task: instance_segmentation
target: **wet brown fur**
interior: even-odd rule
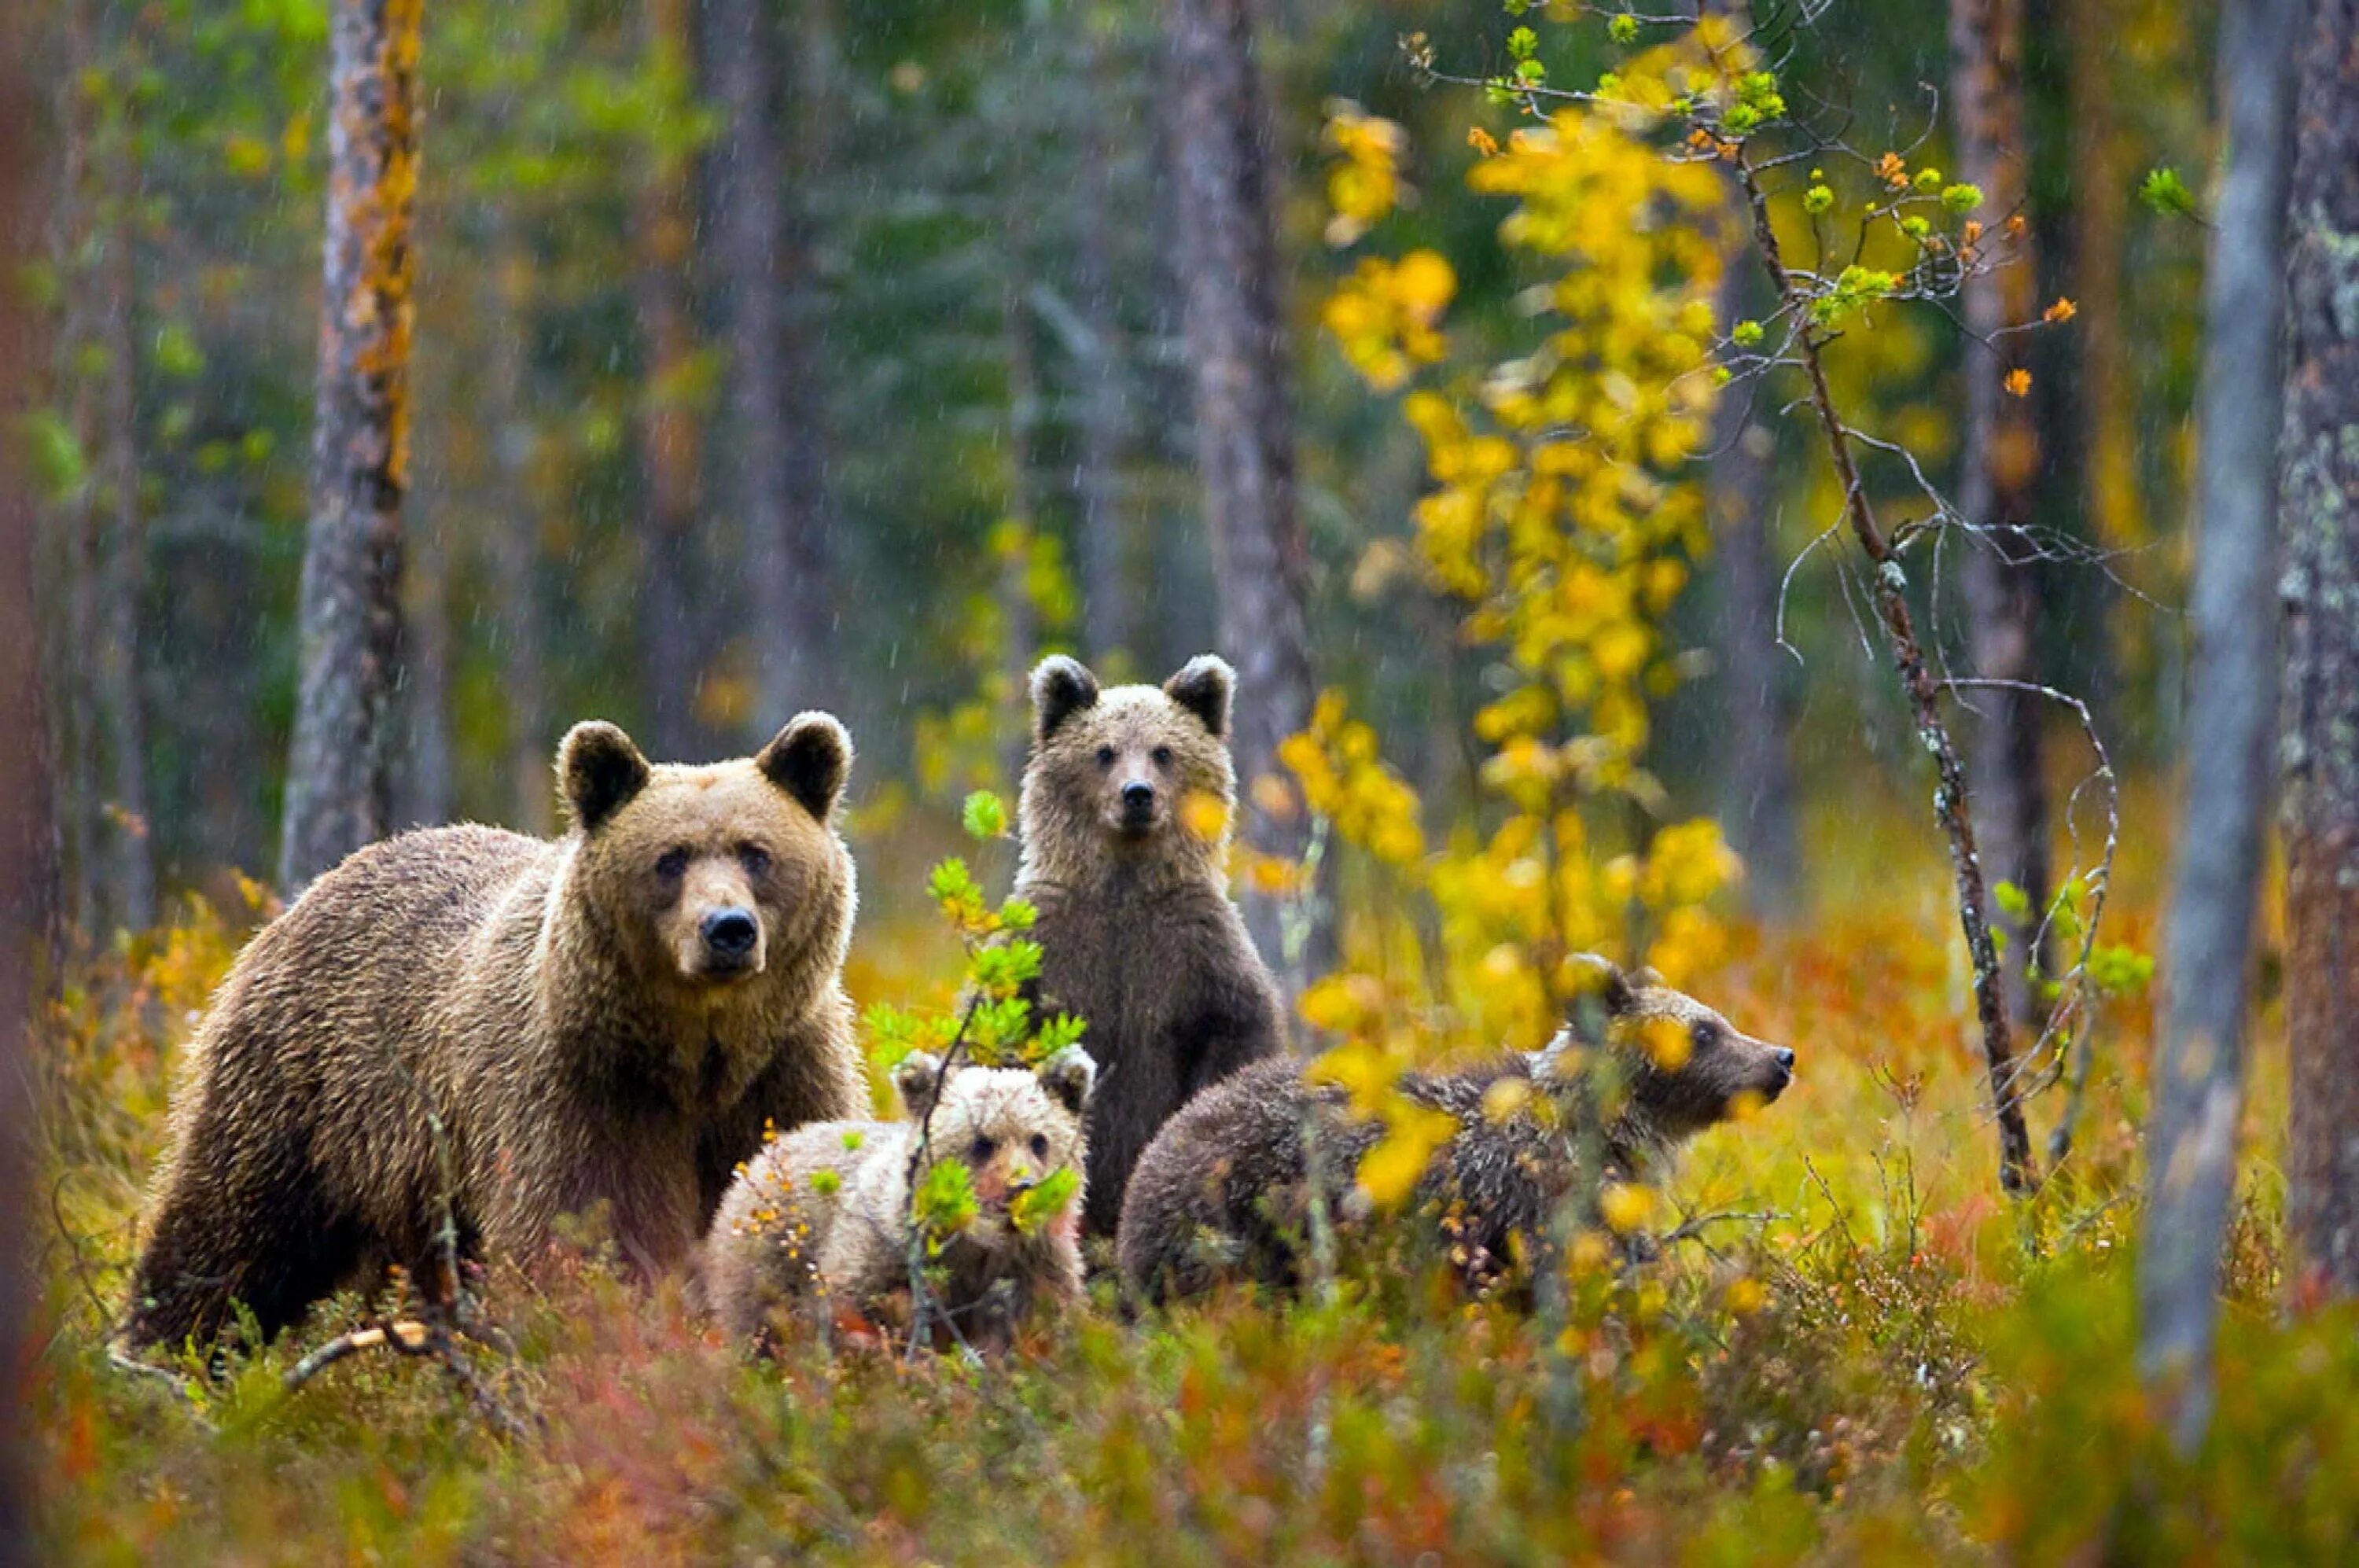
[[[1310,1149],[1316,1152],[1328,1223],[1347,1233],[1364,1217],[1364,1198],[1345,1192],[1360,1160],[1382,1136],[1381,1125],[1351,1116],[1343,1088],[1306,1082],[1298,1062],[1261,1063],[1195,1100],[1166,1127],[1135,1170],[1121,1222],[1117,1252],[1126,1290],[1143,1303],[1188,1299],[1231,1279],[1251,1279],[1283,1291],[1299,1288],[1310,1218]],[[1543,1052],[1510,1054],[1459,1073],[1406,1075],[1399,1085],[1409,1099],[1459,1122],[1413,1197],[1416,1209],[1443,1226],[1451,1257],[1473,1286],[1484,1286],[1534,1252],[1551,1216],[1584,1173],[1574,1106],[1588,1080],[1564,1069],[1576,1047],[1570,1027]],[[1716,1013],[1643,971],[1628,979],[1613,971],[1602,997],[1617,1062],[1628,1075],[1625,1106],[1591,1149],[1607,1176],[1636,1180],[1686,1137],[1726,1117],[1742,1096],[1774,1100],[1790,1079],[1790,1052],[1739,1033]],[[1690,1053],[1676,1071],[1663,1071],[1639,1044],[1640,1030],[1667,1024],[1686,1032]],[[1506,1079],[1531,1085],[1500,1115],[1485,1097]]]
[[[559,1215],[605,1202],[625,1256],[650,1270],[685,1261],[738,1163],[758,1149],[765,1128],[854,1114],[866,1102],[841,971],[856,901],[853,862],[830,822],[851,757],[842,726],[826,714],[802,714],[756,757],[704,767],[650,766],[614,725],[578,724],[560,750],[558,776],[575,826],[556,842],[473,825],[415,832],[363,849],[321,878],[243,951],[195,1037],[173,1104],[169,1151],[155,1180],[125,1331],[133,1345],[211,1341],[242,1301],[269,1336],[329,1291],[397,1263],[430,1278],[447,1214],[463,1252],[529,1257]],[[753,914],[759,931],[749,954],[723,960],[699,941],[706,914],[736,908]]]
[[[1034,738],[1020,802],[1023,855],[1015,890],[1039,910],[1033,936],[1044,953],[1037,1005],[1082,1016],[1103,1079],[1089,1115],[1088,1234],[1113,1236],[1132,1166],[1163,1124],[1198,1092],[1284,1047],[1280,996],[1227,891],[1223,868],[1237,787],[1227,743],[1233,671],[1210,656],[1192,660],[1161,687],[1134,685],[1101,690],[1089,670],[1066,657],[1045,659],[1033,674]],[[1131,783],[1152,789],[1152,809],[1141,822],[1126,813],[1121,791]]]
[[[841,1121],[805,1127],[770,1141],[730,1188],[703,1248],[701,1277],[707,1302],[725,1331],[738,1341],[762,1344],[780,1316],[854,1312],[885,1331],[907,1325],[909,1279],[909,1199],[913,1156],[919,1177],[945,1157],[967,1161],[981,1208],[974,1224],[942,1247],[937,1301],[959,1340],[981,1351],[1004,1348],[1036,1306],[1077,1301],[1082,1294],[1078,1200],[1044,1228],[1027,1234],[1009,1225],[1009,1204],[1018,1192],[1061,1169],[1083,1171],[1087,1154],[1081,1116],[1095,1075],[1089,1056],[1076,1049],[1060,1053],[1036,1072],[960,1064],[944,1075],[933,1057],[914,1055],[895,1074],[908,1116],[899,1122]],[[837,1185],[822,1192],[820,1172],[833,1173]]]

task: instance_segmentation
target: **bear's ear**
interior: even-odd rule
[[[1047,741],[1070,716],[1096,703],[1101,691],[1093,674],[1077,660],[1061,654],[1044,659],[1033,670],[1029,684],[1034,712],[1034,737],[1036,744]]]
[[[1036,1072],[1041,1085],[1061,1105],[1077,1117],[1081,1115],[1093,1089],[1097,1072],[1093,1059],[1079,1046],[1070,1046],[1059,1051],[1039,1064]]]
[[[942,1065],[939,1058],[924,1051],[912,1051],[891,1070],[894,1083],[908,1114],[913,1118],[924,1116],[931,1105],[941,1083]]]
[[[571,817],[585,833],[595,832],[646,786],[651,776],[650,764],[625,733],[611,723],[589,721],[575,724],[564,737],[558,751],[557,770],[561,793]]]
[[[1620,968],[1608,963],[1600,994],[1610,1016],[1617,1018],[1626,1016],[1635,1008],[1637,999],[1637,986],[1634,985],[1632,978]]]
[[[852,763],[852,745],[844,726],[830,713],[808,711],[791,720],[756,757],[757,767],[769,780],[800,802],[817,821],[826,822],[840,798]]]
[[[1224,739],[1228,734],[1234,681],[1234,670],[1220,657],[1207,654],[1191,659],[1164,683],[1163,691],[1176,702],[1199,717],[1214,739]]]

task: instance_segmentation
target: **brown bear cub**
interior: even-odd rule
[[[1588,1159],[1603,1161],[1591,1178],[1643,1179],[1680,1141],[1749,1105],[1775,1100],[1792,1080],[1793,1051],[1743,1035],[1704,1005],[1666,985],[1648,969],[1628,977],[1609,966],[1601,994],[1608,1050],[1624,1089],[1620,1110],[1584,1153],[1579,1109],[1595,1083],[1574,1060],[1585,1054],[1570,1024],[1543,1051],[1511,1054],[1461,1073],[1406,1075],[1399,1085],[1411,1102],[1449,1115],[1459,1123],[1414,1194],[1416,1210],[1443,1226],[1451,1256],[1472,1288],[1490,1286],[1533,1255]],[[1228,1279],[1249,1279],[1283,1291],[1297,1289],[1312,1213],[1305,1130],[1321,1172],[1322,1220],[1348,1233],[1366,1206],[1347,1195],[1353,1171],[1383,1133],[1379,1124],[1353,1117],[1342,1087],[1306,1083],[1298,1062],[1274,1062],[1255,1067],[1196,1099],[1164,1128],[1135,1171],[1122,1217],[1117,1253],[1126,1290],[1138,1301],[1162,1302],[1198,1295]]]
[[[1081,1181],[1086,1156],[1082,1118],[1096,1076],[1091,1058],[1077,1047],[1060,1051],[1034,1071],[962,1064],[948,1069],[928,1053],[912,1053],[893,1073],[908,1116],[900,1122],[841,1121],[808,1126],[771,1140],[726,1195],[704,1249],[702,1275],[708,1305],[732,1337],[762,1345],[782,1308],[829,1323],[838,1312],[857,1313],[883,1332],[907,1329],[911,1257],[911,1185],[947,1158],[965,1163],[978,1207],[971,1221],[945,1239],[933,1258],[937,1340],[987,1351],[1004,1350],[1037,1305],[1076,1301],[1082,1294],[1078,1203],[1070,1196],[1056,1213],[1027,1214],[1021,1199],[1063,1171]]]
[[[1014,892],[1035,906],[1042,969],[1034,993],[1035,1016],[1060,1010],[1081,1017],[1104,1082],[1090,1110],[1087,1234],[1112,1236],[1132,1167],[1161,1126],[1199,1091],[1280,1050],[1285,1040],[1280,996],[1226,889],[1224,864],[1236,788],[1227,741],[1234,674],[1227,663],[1210,655],[1193,659],[1159,688],[1142,684],[1103,690],[1085,667],[1064,656],[1046,659],[1032,674],[1033,740],[1020,793],[1021,858]]]
[[[531,1255],[560,1215],[604,1202],[626,1257],[647,1270],[683,1262],[763,1129],[855,1114],[866,1098],[841,972],[856,901],[853,866],[831,821],[852,759],[845,731],[831,715],[796,717],[756,757],[702,767],[652,766],[618,727],[587,722],[564,737],[556,766],[572,831],[554,843],[475,825],[418,831],[363,849],[321,877],[242,952],[199,1030],[172,1109],[170,1149],[156,1181],[125,1330],[133,1345],[211,1340],[242,1302],[268,1336],[328,1292],[397,1264],[420,1271],[438,1258],[446,1216],[464,1254]]]

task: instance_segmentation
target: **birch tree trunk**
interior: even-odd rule
[[[1192,374],[1199,463],[1216,583],[1221,651],[1238,670],[1233,746],[1244,798],[1244,840],[1262,855],[1299,861],[1308,845],[1307,824],[1299,810],[1271,810],[1285,791],[1276,749],[1284,738],[1307,725],[1315,694],[1307,629],[1308,550],[1296,507],[1292,426],[1287,387],[1266,125],[1248,0],[1170,0],[1164,12],[1174,98],[1173,132],[1186,349]],[[1324,962],[1331,944],[1325,911],[1314,893],[1297,953],[1287,953],[1283,901],[1248,877],[1243,909],[1256,942],[1292,992]]]
[[[2283,223],[2290,151],[2292,53],[2299,0],[2227,0],[2221,21],[2220,90],[2227,124],[2228,159],[2208,267],[2191,625],[2194,644],[2186,733],[2197,740],[2190,749],[2165,937],[2165,1002],[2154,1077],[2156,1104],[2147,1129],[2147,1198],[2139,1258],[2142,1367],[2171,1408],[2174,1436],[2190,1451],[2207,1425],[2220,1251],[2233,1199],[2251,940],[2263,853],[2277,681],[2275,582],[2277,449],[2283,385],[2278,354],[2285,298]]]
[[[280,859],[280,881],[291,893],[386,830],[388,814],[389,723],[400,645],[401,508],[406,489],[413,256],[410,239],[419,148],[418,65],[422,0],[336,0],[332,10],[328,183],[311,503],[301,582],[299,691]]]
[[[2359,0],[2316,0],[2299,48],[2299,81],[2288,242],[2288,363],[2280,501],[2285,545],[2286,681],[2282,708],[2288,942],[2286,997],[2291,1065],[2291,1121],[2287,1160],[2288,1226],[2307,1282],[2343,1296],[2359,1292]]]
[[[1998,340],[1994,333],[2033,318],[2037,274],[2026,221],[2004,267],[1969,279],[1964,289],[1966,418],[1958,501],[1966,519],[1984,531],[1962,562],[1973,657],[1979,677],[2027,683],[2038,680],[2038,583],[2027,525],[2041,455],[2027,399],[2007,394],[2004,380],[2021,365],[2022,337]],[[2049,970],[2032,938],[2051,896],[2046,791],[2042,772],[2039,698],[2027,692],[1986,687],[1973,698],[1984,713],[1969,773],[1988,874],[2020,887],[2031,907],[2027,921],[2013,922],[2017,964],[2008,990],[2018,1018],[2035,1010],[2021,970],[2034,964]],[[1951,8],[1951,98],[1956,116],[1960,179],[1982,188],[1986,251],[1996,252],[2010,219],[2023,213],[2027,167],[2023,83],[2023,0],[1952,0]]]

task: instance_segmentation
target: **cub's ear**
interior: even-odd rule
[[[595,832],[646,786],[652,775],[649,764],[627,735],[614,724],[590,720],[574,725],[564,737],[558,751],[556,768],[561,794],[571,816],[585,833]]]
[[[1234,670],[1220,657],[1207,654],[1191,659],[1164,683],[1163,691],[1177,703],[1198,716],[1214,739],[1227,738],[1234,681]]]
[[[928,1112],[940,1090],[942,1074],[942,1063],[939,1058],[924,1051],[911,1051],[892,1071],[892,1076],[897,1092],[908,1115],[913,1117],[922,1117]]]
[[[1080,1116],[1093,1089],[1097,1072],[1093,1059],[1080,1046],[1068,1046],[1050,1056],[1038,1066],[1037,1074],[1043,1087],[1071,1114]]]
[[[1096,703],[1100,693],[1097,680],[1087,668],[1070,657],[1059,655],[1043,659],[1034,670],[1029,683],[1034,711],[1034,737],[1036,744],[1047,741],[1070,716]]]
[[[1602,955],[1590,953],[1571,954],[1572,959],[1596,971],[1597,978],[1593,987],[1575,999],[1575,1015],[1592,996],[1603,1008],[1608,1018],[1620,1018],[1629,1013],[1636,1004],[1636,990],[1632,980],[1615,963]],[[1652,971],[1641,971],[1640,984],[1654,983],[1647,980]]]
[[[1628,975],[1629,983],[1637,990],[1660,989],[1668,988],[1662,975],[1651,967],[1643,965]]]
[[[852,745],[844,726],[830,713],[809,711],[792,719],[756,757],[756,766],[768,779],[803,805],[816,820],[826,822],[840,798],[852,763]]]

